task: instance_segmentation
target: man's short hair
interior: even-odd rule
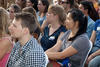
[[[35,16],[30,13],[24,12],[20,13],[16,13],[15,16],[16,21],[17,20],[21,20],[21,23],[22,27],[27,27],[29,29],[30,33],[30,34],[34,33],[34,32],[36,29],[37,28],[36,19],[37,18],[33,17]]]

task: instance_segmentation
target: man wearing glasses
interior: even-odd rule
[[[66,12],[72,8],[77,8],[77,6],[74,1],[75,0],[61,0],[60,3],[60,5],[64,7],[65,12]]]

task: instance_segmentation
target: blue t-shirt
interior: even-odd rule
[[[98,20],[97,20],[95,24],[94,31],[96,31],[96,39],[94,45],[95,46],[100,47],[100,19]]]
[[[87,30],[87,34],[90,39],[94,26],[94,22],[95,23],[88,15],[88,21]]]
[[[49,30],[48,26],[46,27],[45,27],[44,31],[44,35],[42,37],[40,41],[42,46],[44,50],[45,51],[55,45],[59,36],[61,32],[66,32],[66,27],[62,26],[58,27],[60,28],[58,29],[51,35],[49,35]]]
[[[40,26],[41,26],[43,22],[46,18],[46,15],[42,17],[39,16],[39,12],[35,13],[37,14],[37,19],[40,24]]]

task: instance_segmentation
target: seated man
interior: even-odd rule
[[[88,67],[99,67],[100,65],[100,19],[98,19],[95,24],[94,29],[92,33],[92,35],[90,39],[92,41],[93,45],[92,49],[88,58],[87,63],[88,64],[89,63]]]
[[[18,40],[17,44],[16,42],[10,56],[9,60],[8,61],[7,67],[45,67],[46,63],[46,59],[45,54],[43,50],[40,45],[39,45],[37,41],[32,35],[32,34],[35,30],[37,27],[36,21],[33,15],[32,15],[28,13],[18,13],[20,14],[16,14],[14,19],[12,23],[9,27],[9,32],[10,30],[11,35],[13,38],[17,38]]]

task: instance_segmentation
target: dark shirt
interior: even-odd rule
[[[41,39],[41,41],[40,41],[42,46],[44,50],[45,51],[55,45],[59,36],[61,32],[66,32],[66,28],[64,26],[60,26],[52,35],[49,35],[49,30],[48,25],[44,30],[44,34]]]

